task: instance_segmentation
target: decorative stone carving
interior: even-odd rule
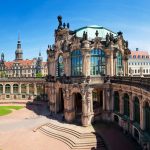
[[[72,36],[70,48],[72,50],[70,51],[80,49],[81,47],[80,39],[74,36],[73,38]]]

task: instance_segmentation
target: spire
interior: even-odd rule
[[[41,57],[41,52],[39,50],[39,57]]]
[[[41,54],[41,51],[39,51],[39,53],[38,60],[41,61],[43,60],[43,58]]]
[[[21,44],[20,33],[18,33],[18,37],[17,48],[15,52],[15,58],[16,56],[15,60],[22,60],[23,59],[23,55],[22,57],[23,53],[21,48]]]
[[[20,37],[20,33],[18,33],[18,38],[17,49],[21,49],[21,42]]]
[[[2,51],[1,56],[1,61],[4,62],[4,53]]]

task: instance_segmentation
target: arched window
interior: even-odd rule
[[[123,70],[122,60],[122,56],[121,52],[117,52],[116,57],[117,57],[116,68],[116,75],[119,75],[119,73],[122,69]]]
[[[128,116],[129,118],[130,114],[129,103],[129,98],[128,94],[124,94],[123,101],[124,99],[124,115]]]
[[[103,50],[96,49],[92,49],[94,50],[91,50],[91,58],[90,62],[91,60],[90,70],[90,74],[93,75],[105,75],[105,54]]]
[[[134,121],[140,124],[140,108],[139,101],[138,97],[135,97],[134,102]]]
[[[34,85],[33,84],[29,84],[29,94],[34,94]]]
[[[2,95],[3,91],[3,86],[4,85],[0,84],[0,92]]]
[[[27,85],[23,84],[21,86],[21,93],[24,94],[26,93],[26,86]]]
[[[120,108],[119,98],[119,94],[116,90],[114,93],[114,111],[119,112]]]
[[[56,72],[56,76],[63,76],[64,74],[64,70],[63,57],[61,54],[58,58],[57,63]]]
[[[146,130],[150,135],[150,107],[148,103],[148,101],[145,106],[145,124]]]
[[[71,75],[74,76],[81,76],[82,74],[82,54],[80,50],[74,50],[71,54]]]
[[[18,84],[14,84],[13,87],[13,93],[16,94],[18,93],[19,87],[18,89]]]
[[[11,85],[7,84],[5,86],[5,93],[8,93],[6,94],[10,93],[10,86]]]

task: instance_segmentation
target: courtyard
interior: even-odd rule
[[[42,133],[38,131],[38,128],[43,125],[49,123],[53,123],[56,125],[61,125],[61,124],[65,127],[71,128],[73,129],[77,128],[79,130],[84,128],[84,130],[90,131],[94,131],[94,130],[101,135],[108,149],[115,150],[120,150],[120,149],[124,150],[128,149],[129,150],[136,150],[140,149],[137,144],[137,143],[133,141],[133,139],[123,135],[123,132],[116,125],[112,124],[101,123],[97,123],[92,127],[88,127],[86,128],[60,122],[51,117],[46,103],[42,103],[38,105],[31,104],[27,104],[27,106],[22,108],[7,115],[3,116],[0,117],[1,122],[0,123],[0,149],[5,150],[48,150],[52,149],[57,150],[61,149],[62,150],[69,150],[70,148],[64,143],[59,140],[53,138],[45,135]]]

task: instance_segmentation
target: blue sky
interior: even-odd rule
[[[146,50],[150,52],[150,0],[79,0],[27,0],[0,0],[0,53],[3,51],[5,54],[5,59],[9,61],[15,59],[15,53],[18,36],[18,32],[20,32],[22,44],[22,48],[24,53],[24,59],[28,58],[31,59],[38,56],[39,50],[46,61],[46,50],[48,44],[53,44],[54,40],[54,29],[56,29],[58,25],[57,18],[58,14],[63,16],[63,22],[70,22],[70,28],[73,30],[83,26],[92,25],[98,25],[103,26],[115,32],[122,31],[124,34],[124,38],[129,41],[129,48],[135,50],[136,46],[141,50]]]

